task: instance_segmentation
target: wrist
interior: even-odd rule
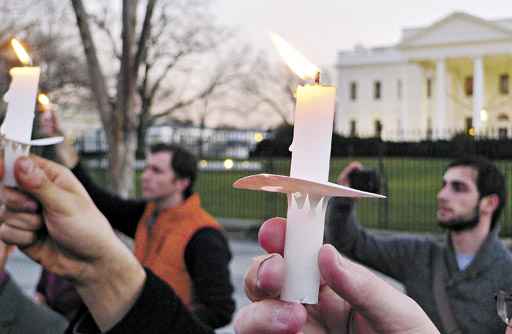
[[[146,277],[146,273],[140,264],[130,251],[118,240],[119,245],[116,245],[116,249],[112,249],[110,254],[98,260],[91,264],[88,271],[76,284],[77,290],[90,312],[96,322],[102,331],[106,331],[111,328],[124,317],[134,304],[142,291]]]

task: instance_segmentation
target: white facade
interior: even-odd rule
[[[456,12],[427,27],[402,30],[401,42],[391,47],[366,49],[358,46],[353,51],[339,52],[337,65],[338,75],[338,110],[336,120],[336,130],[343,135],[354,135],[365,137],[377,135],[380,126],[382,138],[392,140],[415,140],[429,137],[438,138],[448,138],[458,132],[468,131],[472,134],[511,136],[512,118],[512,44],[512,19],[488,21],[465,13]]]

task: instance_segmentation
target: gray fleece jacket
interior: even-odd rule
[[[493,229],[470,265],[464,271],[459,271],[449,233],[446,237],[444,243],[437,242],[431,237],[378,236],[368,232],[356,222],[353,201],[342,198],[333,198],[329,203],[326,216],[326,242],[333,244],[336,248],[349,257],[367,266],[383,273],[401,282],[404,286],[408,295],[420,305],[438,328],[444,333],[440,318],[437,312],[433,291],[433,264],[436,253],[442,252],[447,267],[448,279],[445,286],[452,310],[462,332],[466,334],[500,334],[505,332],[505,326],[497,314],[494,295],[500,290],[512,291],[512,256],[498,237],[499,227]]]

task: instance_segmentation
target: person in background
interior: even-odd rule
[[[441,244],[428,237],[379,236],[367,231],[356,222],[354,201],[346,198],[333,198],[329,203],[326,218],[326,241],[332,243],[340,252],[365,265],[381,272],[401,282],[405,287],[407,294],[415,300],[443,333],[488,334],[505,332],[505,325],[498,317],[493,296],[500,290],[504,290],[512,286],[512,256],[498,236],[500,230],[498,221],[507,199],[505,178],[494,164],[482,157],[465,157],[452,162],[446,168],[437,197],[437,220],[439,225],[448,231],[445,243]],[[360,163],[352,163],[341,172],[337,182],[348,186],[350,172],[362,168]]]
[[[36,286],[34,299],[39,303],[46,305],[53,310],[67,318],[69,320],[73,319],[75,315],[82,303],[81,299],[73,284],[66,279],[61,277],[42,268],[40,277]]]
[[[34,303],[30,298],[26,296],[10,274],[6,271],[5,267],[9,254],[13,251],[14,247],[6,245],[5,243],[0,241],[0,333],[19,334],[46,334],[63,333],[68,324],[65,318],[45,307]],[[6,218],[5,209],[2,217]]]
[[[116,230],[134,239],[134,253],[139,261],[168,283],[182,300],[194,313],[199,319],[212,328],[218,328],[226,325],[230,322],[235,309],[235,303],[232,295],[234,290],[230,279],[229,264],[232,256],[221,226],[201,206],[199,194],[192,191],[197,177],[197,160],[190,152],[176,145],[158,144],[151,146],[146,158],[146,163],[141,179],[143,199],[124,199],[97,186],[92,180],[81,163],[77,153],[73,146],[66,141],[56,147],[56,155],[63,164],[68,167],[83,185],[97,206]],[[54,114],[52,121],[45,122],[48,136],[61,133]]]

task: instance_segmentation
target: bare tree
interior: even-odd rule
[[[178,111],[198,110],[191,107],[199,101],[210,100],[219,98],[225,88],[243,76],[242,69],[247,51],[247,46],[232,46],[227,50],[226,44],[235,35],[232,31],[216,24],[209,9],[209,1],[201,0],[191,1],[175,0],[168,2],[160,2],[156,10],[157,14],[146,54],[142,57],[141,74],[137,89],[140,104],[138,137],[139,141],[138,148],[144,148],[146,130],[154,123],[168,119]]]
[[[126,194],[131,184],[136,147],[143,149],[146,129],[157,121],[165,119],[179,110],[184,110],[198,101],[219,93],[223,87],[237,78],[242,61],[231,52],[229,61],[219,56],[219,49],[234,33],[216,24],[209,6],[211,0],[148,0],[139,3],[134,0],[122,0],[122,24],[112,24],[112,2],[93,14],[87,14],[81,0],[71,0],[83,44],[87,62],[91,86],[107,137],[107,142],[110,148],[110,162],[114,189],[122,194]],[[104,40],[111,46],[110,62],[119,61],[119,72],[114,72],[116,84],[109,84],[108,73],[103,72],[99,51],[96,47],[91,32],[92,28],[103,33]],[[116,37],[120,28],[122,37],[121,43]],[[142,19],[141,24],[137,26],[137,19]]]
[[[295,91],[300,80],[295,74],[291,72],[287,66],[281,63],[277,64],[270,63],[264,55],[261,55],[254,60],[253,67],[250,73],[242,83],[241,88],[247,97],[247,101],[250,101],[249,109],[254,111],[263,110],[270,111],[279,116],[282,123],[289,124],[292,122],[292,115],[295,99]]]
[[[101,64],[95,42],[92,36],[89,16],[86,11],[82,0],[71,0],[81,38],[86,59],[90,84],[105,132],[110,151],[109,160],[113,189],[122,195],[126,195],[131,191],[133,184],[136,143],[137,118],[134,112],[133,100],[140,64],[141,55],[145,53],[148,39],[147,28],[142,28],[141,32],[136,37],[137,11],[137,0],[123,0],[121,18],[121,43],[120,66],[116,81],[116,90],[114,94],[109,94],[108,83]],[[144,27],[149,26],[152,18],[155,0],[148,0],[144,9]]]

